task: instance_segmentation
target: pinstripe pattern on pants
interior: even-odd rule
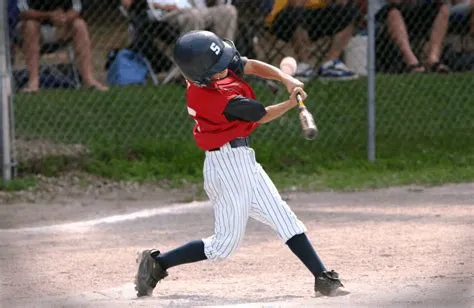
[[[306,227],[296,216],[285,201],[281,197],[274,184],[261,166],[256,160],[254,150],[246,147],[231,148],[229,144],[225,144],[220,151],[206,152],[206,157],[204,163],[204,188],[214,207],[215,226],[213,235],[204,239],[205,253],[209,260],[225,259],[231,255],[237,248],[244,236],[248,218],[251,217],[272,227],[284,243],[294,235],[306,232]]]

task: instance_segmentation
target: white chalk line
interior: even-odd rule
[[[40,233],[63,232],[75,232],[84,231],[87,229],[100,224],[111,224],[156,216],[181,213],[192,210],[211,206],[209,201],[201,202],[195,202],[183,204],[175,204],[163,207],[142,210],[126,214],[116,215],[95,219],[70,223],[66,223],[46,226],[20,228],[6,229],[0,229],[0,234],[5,233]]]

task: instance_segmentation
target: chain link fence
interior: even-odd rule
[[[328,148],[346,158],[363,156],[367,146],[367,2],[362,0],[348,1],[274,1],[258,0],[213,1],[129,0],[118,1],[92,0],[37,1],[31,0],[8,0],[12,48],[12,62],[15,91],[14,105],[16,159],[20,162],[39,159],[47,155],[81,155],[97,146],[108,147],[111,151],[154,142],[167,142],[169,148],[183,142],[193,146],[192,131],[193,123],[186,114],[183,79],[172,63],[170,53],[174,41],[180,33],[194,29],[208,29],[233,40],[242,55],[262,60],[278,66],[284,56],[293,56],[298,62],[297,77],[305,81],[309,96],[306,103],[314,115],[321,132],[319,141],[309,142],[302,138],[296,112],[285,115],[281,120],[260,128],[255,134],[254,143],[258,145],[271,143],[280,147],[288,148],[304,146],[315,152]],[[448,143],[454,147],[472,146],[474,124],[474,39],[473,4],[463,2],[443,4],[432,1],[401,1],[401,4],[378,3],[375,9],[376,98],[377,148],[381,158],[393,152],[430,148]],[[289,96],[281,86],[255,78],[249,78],[260,100],[266,105],[284,100]]]

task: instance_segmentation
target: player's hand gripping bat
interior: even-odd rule
[[[300,94],[297,94],[296,98],[297,98],[299,113],[300,125],[301,123],[304,138],[308,140],[311,140],[317,137],[318,133],[318,130],[313,117],[311,113],[308,111]]]

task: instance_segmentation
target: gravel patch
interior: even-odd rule
[[[89,153],[89,152],[86,146],[81,144],[64,144],[56,143],[46,140],[38,140],[16,139],[14,144],[15,152],[15,156],[18,163],[26,162],[32,160],[37,160],[49,156],[57,155],[62,156],[79,157]]]

